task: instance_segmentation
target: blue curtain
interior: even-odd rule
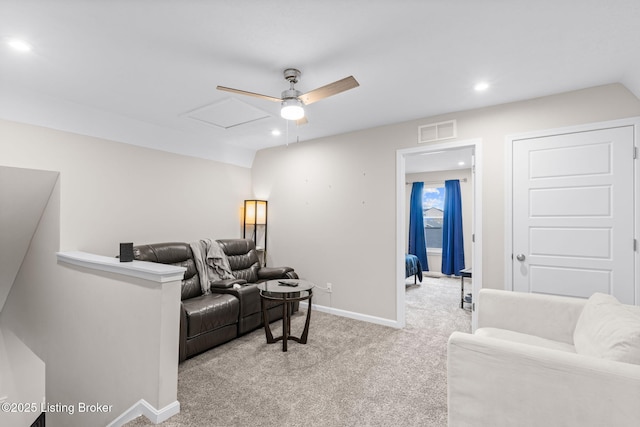
[[[423,182],[413,182],[411,193],[409,227],[409,253],[417,256],[422,266],[422,271],[429,271],[426,254],[426,245],[423,215]]]
[[[459,180],[446,180],[445,185],[444,212],[443,232],[442,255],[442,273],[448,275],[459,275],[460,270],[465,268],[463,240],[462,215],[462,209]]]

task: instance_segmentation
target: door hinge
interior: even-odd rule
[[[475,311],[475,302],[473,302],[472,305],[472,311]]]
[[[633,159],[637,159],[637,151],[638,153],[637,147],[634,146],[633,149]]]
[[[636,252],[637,250],[637,239],[633,239],[633,251]]]
[[[476,242],[475,241],[475,233],[473,233],[472,236],[472,243]]]

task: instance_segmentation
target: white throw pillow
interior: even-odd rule
[[[574,343],[577,353],[606,359],[640,365],[640,307],[620,304],[616,298],[610,295],[595,292],[588,300],[578,320],[574,333]]]

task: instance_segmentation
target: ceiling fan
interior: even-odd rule
[[[303,105],[307,105],[359,86],[359,84],[353,76],[350,76],[318,88],[303,94],[294,87],[302,73],[298,70],[293,68],[284,69],[284,77],[290,84],[290,89],[283,91],[280,98],[222,86],[217,86],[218,90],[251,96],[281,103],[281,116],[288,120],[295,120],[299,124],[303,124],[307,122],[305,116]]]

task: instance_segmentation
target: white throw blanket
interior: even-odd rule
[[[203,239],[198,241],[190,243],[200,280],[202,292],[205,295],[210,293],[209,281],[214,281],[228,279],[234,279],[227,257],[219,244],[211,239]]]

